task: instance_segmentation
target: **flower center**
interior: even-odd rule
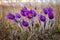
[[[32,17],[32,15],[33,14],[29,13],[28,16]]]

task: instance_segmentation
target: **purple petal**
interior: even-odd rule
[[[42,15],[39,15],[39,20],[40,20],[44,22],[46,21],[46,17]]]
[[[53,13],[52,12],[48,13],[48,15],[49,19],[53,19],[54,17]]]
[[[44,8],[43,7],[43,11],[46,15],[48,12],[48,7]]]
[[[30,19],[33,18],[33,14],[29,11],[26,13],[26,17]],[[29,16],[30,15],[32,16]]]
[[[21,9],[21,15],[25,16],[25,15],[28,10],[25,6]]]
[[[21,15],[18,13],[16,13],[15,16],[17,18],[21,18]]]
[[[27,21],[23,20],[21,21],[21,25],[22,25],[26,27],[29,25]]]
[[[54,10],[50,7],[48,7],[48,11],[52,12]]]
[[[33,15],[34,18],[37,14],[38,13],[34,12],[36,11],[31,9],[30,11]]]
[[[10,19],[15,19],[15,17],[12,13],[8,13],[7,18]]]
[[[30,19],[36,16],[37,15],[35,11],[31,9],[31,10],[26,13],[26,17]]]
[[[53,11],[54,10],[50,7],[45,7],[47,8],[43,8],[43,12],[46,14]]]

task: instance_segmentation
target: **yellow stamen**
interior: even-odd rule
[[[31,17],[33,15],[30,13],[27,15]]]

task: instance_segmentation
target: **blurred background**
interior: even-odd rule
[[[3,35],[2,39],[3,38],[7,35],[8,35],[10,31],[9,26],[12,26],[10,25],[9,25],[11,21],[9,19],[8,20],[6,16],[8,12],[17,13],[15,12],[20,12],[20,9],[25,6],[29,7],[27,8],[31,8],[35,9],[35,7],[38,14],[42,9],[43,8],[49,6],[51,6],[53,9],[55,17],[55,24],[58,25],[56,26],[60,28],[60,0],[0,0],[0,40],[2,35]],[[13,30],[18,30],[17,26],[16,28],[17,25],[14,25],[17,23],[13,23]],[[3,32],[3,30],[4,30],[4,31]],[[7,34],[7,32],[8,32],[8,33]]]

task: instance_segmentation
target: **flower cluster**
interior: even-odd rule
[[[47,8],[43,8],[43,11],[45,15],[48,15],[49,21],[50,26],[52,27],[54,23],[54,19],[53,21],[54,17],[53,10],[51,7],[45,7]],[[48,21],[47,19],[46,21]],[[46,24],[46,23],[45,22],[45,24]]]
[[[29,27],[29,22],[24,19],[21,19],[22,17],[23,16],[27,18],[32,21],[31,25],[32,23],[34,26],[34,20],[31,20],[32,19],[37,16],[35,15],[39,15],[38,16],[39,23],[43,22],[44,24],[44,28],[46,25],[46,20],[47,22],[46,16],[41,14],[37,14],[36,10],[32,9],[28,9],[25,5],[20,11],[20,13],[17,13],[13,14],[10,12],[8,13],[7,18],[16,22],[17,23],[21,23],[19,24],[23,26],[21,27],[26,26],[24,27]],[[42,8],[44,9],[42,10],[44,14],[48,15],[48,17],[50,20],[54,19],[53,9],[50,7],[44,7],[46,8]],[[52,21],[51,24],[52,26]],[[42,25],[42,24],[41,23],[41,25]]]

